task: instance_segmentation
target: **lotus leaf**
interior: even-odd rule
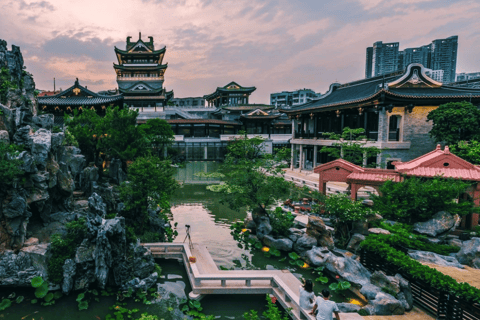
[[[11,306],[12,301],[9,299],[5,299],[0,302],[0,311],[2,311],[6,309]]]
[[[38,298],[44,298],[47,294],[49,289],[48,286],[47,282],[43,282],[43,284],[37,288],[35,292],[35,296]]]
[[[54,298],[54,294],[50,292],[50,293],[47,294],[44,299],[46,301],[44,302],[49,302]]]
[[[84,310],[88,309],[88,302],[86,301],[80,301],[78,305],[79,310]]]
[[[18,296],[16,300],[17,305],[18,304],[20,303],[24,300],[24,296]]]
[[[32,287],[37,288],[41,286],[44,282],[43,278],[39,276],[35,277],[31,279],[31,283]]]

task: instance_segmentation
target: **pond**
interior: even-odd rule
[[[230,233],[230,226],[237,221],[243,221],[246,216],[246,210],[235,211],[220,203],[221,195],[207,190],[207,184],[216,182],[211,179],[195,176],[195,172],[213,172],[219,167],[219,163],[213,162],[193,162],[186,164],[186,168],[179,168],[175,178],[182,184],[172,198],[171,220],[177,223],[178,235],[174,242],[184,242],[186,234],[185,224],[191,225],[190,235],[193,242],[205,245],[217,265],[229,269],[242,269],[246,270],[261,269],[267,270],[280,269],[288,269],[297,276],[312,279],[316,278],[311,271],[292,266],[286,261],[281,262],[278,257],[268,257],[260,250],[247,250],[240,246]],[[12,307],[0,312],[0,319],[45,320],[68,320],[105,319],[106,314],[113,313],[109,309],[115,302],[114,297],[100,297],[100,302],[92,301],[87,310],[79,311],[75,299],[77,294],[57,300],[54,306],[45,307],[29,302],[34,298],[33,289],[16,290],[16,295],[25,295],[25,301],[19,304],[13,303]],[[216,319],[243,319],[243,313],[252,309],[256,310],[261,314],[265,309],[265,295],[208,295],[201,301],[205,314],[215,315]],[[181,282],[187,295],[191,290],[184,266],[175,260],[157,260],[163,270],[160,282]],[[141,312],[147,312],[157,315],[161,318],[169,319],[168,311],[156,305],[144,305],[140,303],[128,302],[128,308],[137,308],[142,311],[135,316],[139,317]],[[0,298],[6,297],[15,290],[0,288]],[[338,302],[345,301],[344,296],[334,295],[332,299]],[[325,285],[315,284],[314,289],[317,295]]]

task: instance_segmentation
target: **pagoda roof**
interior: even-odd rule
[[[132,65],[127,66],[116,64],[114,62],[114,69],[130,71],[135,70],[139,70],[152,71],[165,69],[168,67],[168,63],[164,64],[158,64],[154,66],[144,66],[138,65],[140,66],[135,66],[135,64],[130,64]]]
[[[240,117],[245,119],[258,120],[264,120],[275,119],[281,117],[281,114],[277,113],[276,114],[272,114],[257,108],[251,112],[250,113],[241,115]]]
[[[79,84],[78,78],[77,78],[74,85],[67,89],[55,95],[51,96],[38,97],[38,102],[39,106],[83,106],[106,105],[123,101],[124,97],[121,95],[102,95],[94,92],[80,85]]]
[[[166,52],[166,46],[165,46],[161,49],[157,50],[153,50],[149,49],[145,44],[145,47],[148,50],[142,51],[134,50],[139,47],[134,46],[129,50],[123,50],[116,47],[114,48],[116,53],[124,55],[159,55]],[[144,41],[140,40],[138,41],[142,42]],[[137,44],[139,43],[137,40]]]
[[[166,120],[168,123],[173,124],[215,124],[234,125],[242,125],[242,123],[236,121],[232,121],[215,119],[169,119],[171,120]]]
[[[274,108],[275,107],[271,105],[255,104],[244,104],[246,105],[231,106],[227,106],[221,107],[221,109],[229,111],[247,111],[259,109],[264,110],[269,110]]]
[[[430,78],[425,74],[425,68],[420,64],[413,63],[408,66],[405,72],[399,72],[376,77],[348,83],[342,85],[337,83],[332,84],[329,90],[325,95],[304,104],[288,109],[281,109],[281,113],[294,114],[316,111],[325,111],[364,106],[386,103],[398,104],[403,106],[407,103],[422,105],[438,105],[450,101],[470,99],[475,99],[480,102],[480,89],[462,88],[445,85]]]
[[[140,82],[137,82],[131,86],[125,89],[119,88],[120,93],[137,94],[143,94],[147,93],[149,94],[162,93],[164,90],[164,88],[152,88],[148,83],[143,81],[138,81]]]
[[[229,93],[238,92],[247,93],[251,93],[256,90],[256,87],[243,87],[241,86],[237,83],[233,81],[222,87],[217,87],[215,91],[212,94],[204,95],[205,100],[206,99],[213,98],[217,96],[222,93]]]

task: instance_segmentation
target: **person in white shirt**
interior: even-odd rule
[[[302,287],[300,287],[300,296],[299,301],[300,307],[309,310],[311,310],[313,307],[315,299],[315,295],[313,291],[313,284],[312,280],[308,279],[306,279]]]
[[[317,310],[316,320],[333,320],[333,313],[335,314],[336,320],[340,320],[339,311],[338,307],[335,302],[329,300],[330,296],[330,292],[325,288],[322,292],[323,297],[317,297],[311,314],[314,315]]]

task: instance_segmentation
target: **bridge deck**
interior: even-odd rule
[[[293,319],[315,319],[312,315],[308,314],[308,311],[299,307],[299,290],[301,283],[289,270],[219,270],[205,246],[195,243],[191,249],[187,244],[175,243],[147,243],[143,246],[150,249],[155,258],[175,258],[183,260],[192,288],[193,294],[271,294],[275,296],[282,306],[286,309],[291,308],[291,315]],[[357,314],[341,314],[341,320],[356,320],[363,318]],[[189,257],[195,257],[197,262],[193,263],[189,261]]]

